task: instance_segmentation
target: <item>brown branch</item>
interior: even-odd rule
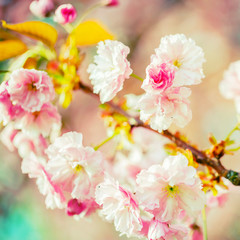
[[[224,177],[230,181],[235,185],[240,185],[240,173],[232,170],[228,170],[222,165],[220,160],[219,159],[211,158],[204,153],[204,152],[199,150],[195,147],[184,141],[167,130],[165,130],[161,133],[157,131],[150,128],[150,126],[141,121],[138,117],[134,117],[129,114],[120,107],[112,102],[108,102],[107,104],[117,112],[127,117],[128,118],[134,119],[136,121],[136,125],[133,126],[136,127],[143,127],[153,131],[167,138],[173,142],[179,147],[185,149],[189,149],[192,153],[196,160],[199,164],[208,166],[216,170],[216,171],[220,176]],[[80,89],[84,91],[86,93],[91,95],[95,97],[99,100],[99,99],[98,95],[94,94],[91,88],[80,82],[76,89]]]

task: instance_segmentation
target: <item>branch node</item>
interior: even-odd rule
[[[229,170],[226,176],[227,179],[232,182],[232,184],[237,186],[240,185],[240,178],[239,173],[232,170]]]

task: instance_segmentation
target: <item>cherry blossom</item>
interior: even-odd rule
[[[41,110],[43,104],[53,100],[55,93],[52,82],[50,78],[46,72],[40,71],[33,69],[30,70],[26,69],[20,69],[13,71],[6,87],[11,99],[12,103],[15,105],[21,106],[25,111],[33,112]]]
[[[13,139],[13,144],[14,146],[17,150],[20,157],[24,158],[29,156],[29,154],[33,153],[37,156],[41,156],[41,157],[45,156],[45,149],[47,148],[48,144],[45,138],[41,135],[37,136],[34,134],[27,134],[21,131],[18,131],[18,132]]]
[[[13,141],[15,137],[18,133],[18,129],[17,131],[14,127],[14,125],[11,121],[2,131],[0,134],[0,138],[2,143],[6,146],[8,150],[12,152],[12,151],[16,150],[16,148],[13,143]]]
[[[45,202],[47,208],[52,208],[50,209],[59,208],[65,208],[66,206],[66,200],[64,195],[60,188],[55,184],[51,181],[51,176],[46,170],[46,159],[41,157],[37,157],[34,153],[30,153],[28,156],[23,159],[21,168],[23,173],[27,174],[31,178],[36,178],[36,182],[40,193],[46,196]]]
[[[59,113],[58,112],[56,107],[50,103],[47,103],[42,105],[41,109],[39,111],[31,112],[25,112],[19,117],[15,120],[15,126],[17,129],[21,129],[25,133],[38,135],[41,134],[44,136],[49,136],[55,124],[61,126],[61,117]]]
[[[52,209],[56,208],[60,208],[61,209],[66,207],[66,200],[64,195],[62,191],[57,185],[53,183],[51,179],[51,175],[47,172],[45,168],[44,168],[42,172],[42,176],[38,177],[36,182],[39,190],[41,194],[42,194],[47,197],[46,198],[45,201],[46,207]]]
[[[38,156],[44,156],[45,154],[44,152],[48,145],[48,144],[45,138],[41,135],[30,134],[26,134],[26,133],[16,129],[15,126],[14,122],[11,122],[7,124],[7,125],[2,131],[0,135],[0,138],[2,142],[9,150],[9,151],[13,151],[17,150],[18,153],[21,158],[26,158],[29,154],[33,153],[37,155]]]
[[[205,202],[204,193],[201,189],[201,184],[199,179],[195,177],[196,171],[193,167],[189,166],[187,158],[181,154],[177,154],[179,155],[166,157],[162,165],[153,165],[146,170],[142,170],[137,177],[138,190],[137,194],[140,204],[144,206],[145,210],[154,214],[154,216],[158,217],[165,221],[169,221],[178,216],[180,212],[184,210],[189,216],[196,216],[203,207]]]
[[[77,15],[76,9],[70,4],[62,4],[57,8],[55,12],[54,21],[60,24],[66,25],[65,24],[71,23],[76,19]]]
[[[235,102],[236,108],[238,113],[240,113],[240,69],[239,71],[240,65],[240,61],[236,61],[236,62],[231,63],[228,69],[228,70],[225,71],[223,79],[220,83],[219,87],[220,89],[221,94],[226,98],[229,99],[233,99]]]
[[[168,223],[169,222],[162,222],[158,220],[152,220],[149,225],[148,235],[148,239],[151,240],[186,240],[187,238],[188,229],[185,227],[180,225]]]
[[[171,35],[163,37],[159,46],[155,51],[155,55],[152,55],[151,62],[154,64],[171,63],[175,68],[175,76],[173,85],[176,86],[190,85],[195,84],[199,84],[204,76],[202,66],[205,61],[203,50],[198,46],[196,44],[192,39],[188,38],[183,34],[174,34],[176,35]]]
[[[82,134],[75,132],[68,132],[57,138],[56,139],[53,144],[50,145],[46,151],[49,158],[47,165],[47,171],[52,175],[52,179],[53,183],[58,185],[64,191],[70,192],[73,198],[77,198],[80,202],[90,198],[94,197],[95,188],[98,183],[102,181],[103,173],[103,164],[102,166],[103,158],[101,152],[97,151],[90,147],[84,147],[82,144]]]
[[[123,87],[123,83],[125,79],[129,77],[133,70],[130,68],[130,64],[127,59],[127,56],[130,52],[129,48],[120,42],[116,41],[108,40],[103,41],[105,42],[99,42],[98,47],[97,54],[94,58],[94,64],[90,64],[88,68],[88,73],[90,73],[89,77],[93,86],[94,93],[99,93],[101,102],[104,103],[111,100]]]
[[[21,169],[24,174],[28,174],[29,178],[37,178],[42,176],[42,172],[44,168],[46,165],[46,159],[42,157],[38,157],[32,152],[30,152],[28,156],[23,158],[22,164],[21,165]]]
[[[175,69],[171,64],[165,63],[161,63],[163,64],[156,64],[158,65],[152,64],[151,64],[147,67],[146,72],[147,75],[145,80],[143,82],[142,87],[145,91],[150,92],[155,90],[159,91],[163,91],[172,86],[175,75]]]
[[[187,97],[191,94],[191,90],[182,86],[181,88],[169,88],[161,94],[157,94],[147,93],[143,95],[140,99],[138,103],[138,107],[140,110],[140,119],[145,122],[148,122],[151,128],[160,132],[169,128],[172,123],[175,123],[178,127],[183,127],[190,121],[192,117],[192,113],[190,107],[189,108],[190,103]]]
[[[137,201],[131,193],[120,186],[119,183],[109,176],[106,176],[104,181],[97,186],[96,191],[96,202],[102,206],[102,211],[101,209],[100,214],[104,216],[107,221],[112,222],[113,220],[116,230],[121,232],[121,234],[125,234],[129,237],[132,236],[142,229],[142,222],[140,216],[140,212]]]
[[[145,79],[134,74],[127,58],[131,50],[120,41],[106,40],[112,36],[105,28],[91,21],[80,24],[96,10],[120,5],[120,0],[100,0],[82,12],[77,24],[72,26],[77,17],[77,12],[72,4],[64,4],[57,7],[54,16],[49,15],[55,7],[54,0],[34,0],[29,7],[33,14],[38,17],[50,16],[52,20],[61,25],[59,35],[48,23],[42,23],[41,29],[32,29],[41,23],[30,22],[18,24],[7,24],[2,21],[4,44],[20,46],[19,51],[4,51],[2,61],[17,54],[18,58],[11,64],[5,64],[0,72],[4,78],[0,86],[0,121],[1,127],[0,140],[9,150],[18,154],[21,159],[21,171],[35,182],[40,192],[45,198],[46,207],[52,209],[59,208],[64,210],[66,214],[77,220],[97,212],[104,220],[113,223],[117,231],[122,235],[153,240],[200,240],[207,238],[206,219],[205,208],[221,207],[227,200],[228,184],[223,181],[224,177],[235,185],[240,185],[240,173],[223,167],[221,157],[240,149],[233,136],[239,129],[238,123],[224,140],[217,141],[212,134],[209,139],[212,146],[206,150],[201,150],[180,132],[165,131],[174,124],[181,128],[190,122],[192,115],[189,97],[191,93],[189,86],[199,84],[204,77],[203,71],[204,55],[203,50],[191,39],[182,34],[169,35],[162,38],[145,70],[146,74]],[[70,121],[64,121],[62,125],[60,112],[63,112],[64,120],[68,111],[62,109],[58,110],[58,101],[66,108],[78,90],[96,98],[96,102],[100,100],[102,109],[101,116],[107,125],[106,138],[89,146],[83,145],[83,134],[71,131],[70,122],[78,123],[76,118],[78,114],[72,114]],[[240,60],[231,64],[225,73],[219,87],[223,96],[234,100],[239,114],[240,112]],[[87,69],[92,87],[85,84],[84,63],[88,58],[82,45],[96,43],[100,39],[104,40],[98,43],[93,61]],[[124,81],[132,76],[141,81],[133,87],[140,87],[141,95],[128,94],[118,99],[114,97],[123,89]],[[43,44],[25,49],[25,43],[8,35],[7,29],[34,39]],[[73,127],[90,129],[94,135],[98,135],[96,121],[85,121],[85,125],[80,123]],[[86,39],[85,44],[78,43],[76,37]],[[197,165],[206,166],[200,172]],[[87,106],[86,101],[82,101],[82,107]],[[55,100],[55,91],[59,96]],[[202,210],[202,222],[199,222]],[[133,7],[128,12],[137,10]],[[29,50],[18,56],[27,49]]]
[[[0,86],[0,108],[2,115],[1,113],[0,121],[4,124],[2,125],[6,125],[11,121],[12,121],[17,117],[21,116],[24,112],[24,111],[21,106],[17,105],[13,105],[10,99],[10,95],[7,90],[8,82],[3,82]]]

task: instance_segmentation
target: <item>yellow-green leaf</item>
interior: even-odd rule
[[[2,61],[19,55],[23,53],[27,50],[27,46],[20,40],[16,39],[12,39],[10,40],[0,41],[0,61]]]
[[[57,38],[58,35],[56,30],[50,25],[46,23],[38,21],[30,21],[22,23],[14,24],[8,24],[4,21],[2,21],[2,26],[7,29],[14,31],[27,36],[34,39],[38,40],[46,44],[47,46],[52,47],[53,47],[56,42]]]
[[[73,31],[70,35],[68,40],[70,40],[70,38],[73,38],[78,46],[85,46],[97,44],[100,40],[101,41],[109,39],[111,40],[114,39],[114,36],[99,23],[95,21],[91,20],[79,24]]]

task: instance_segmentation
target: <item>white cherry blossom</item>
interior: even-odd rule
[[[90,73],[90,79],[93,86],[94,93],[99,93],[101,102],[104,103],[109,101],[114,98],[114,97],[123,87],[123,83],[125,79],[129,77],[132,72],[129,61],[127,60],[127,56],[130,52],[129,48],[122,43],[117,41],[105,40],[105,42],[99,42],[98,47],[97,54],[94,58],[94,64],[90,64],[88,68],[88,72]]]

